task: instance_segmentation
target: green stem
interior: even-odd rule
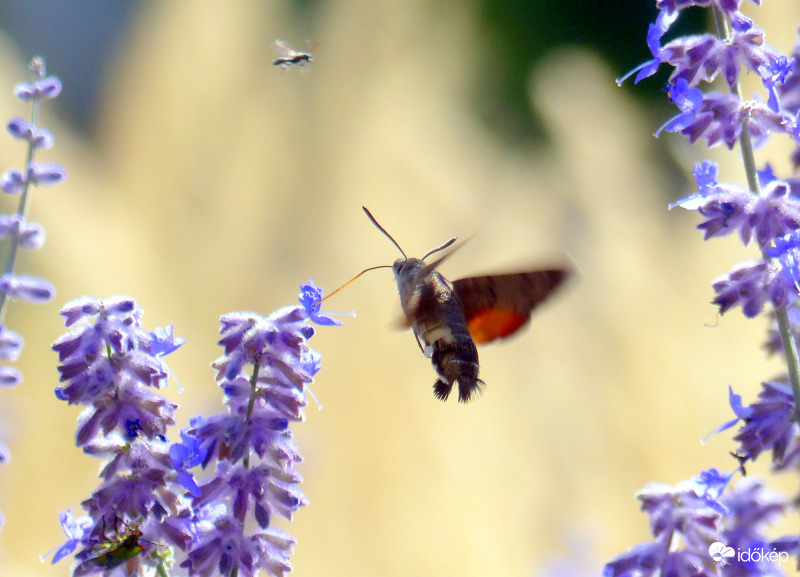
[[[256,361],[253,367],[253,371],[250,379],[251,391],[251,396],[249,400],[246,418],[249,420],[252,415],[256,398],[257,390],[257,379],[260,366],[260,362]],[[243,465],[245,469],[249,468],[249,455],[243,459]],[[235,577],[235,575],[231,576]]]
[[[792,390],[795,401],[794,419],[800,424],[800,360],[786,309],[787,308],[783,307],[775,311],[776,315],[777,321],[787,365]]]
[[[170,577],[168,572],[163,562],[161,562],[156,566],[156,571],[159,577]]]
[[[27,155],[27,159],[23,171],[25,177],[25,181],[16,213],[22,223],[25,221],[28,213],[31,195],[31,189],[28,177],[28,168],[33,161],[34,153],[34,149],[33,144],[29,141]],[[10,238],[9,248],[3,274],[9,274],[13,273],[19,247],[19,239],[12,235]],[[36,126],[38,118],[40,101],[35,99],[32,106],[31,125]],[[3,292],[0,296],[0,323],[4,317],[6,311],[7,295]]]
[[[800,424],[800,357],[798,353],[796,341],[793,335],[786,307],[781,307],[775,311],[779,331],[787,364],[787,370],[795,401],[794,419]],[[752,143],[747,121],[745,120],[739,140],[742,158],[749,188],[754,195],[761,196],[762,192],[758,179]],[[728,22],[716,7],[714,13],[718,34],[723,38],[729,38],[730,32]],[[731,91],[743,102],[741,85],[738,81],[736,85]],[[762,258],[771,261],[766,255],[762,253]]]

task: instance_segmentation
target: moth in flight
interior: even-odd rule
[[[476,343],[483,344],[514,335],[529,322],[532,311],[558,289],[568,276],[567,268],[554,268],[499,275],[476,276],[448,282],[436,269],[453,251],[430,263],[425,262],[426,258],[453,245],[455,237],[433,249],[420,259],[408,257],[391,235],[379,224],[366,207],[362,207],[373,224],[390,239],[403,256],[392,265],[407,326],[411,327],[423,354],[430,357],[438,378],[433,387],[435,396],[443,401],[448,398],[454,386],[458,384],[458,400],[464,404],[480,393],[485,383],[479,377],[479,363]],[[355,277],[351,282],[369,270],[390,267],[383,265],[367,269]]]

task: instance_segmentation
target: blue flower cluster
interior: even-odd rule
[[[770,542],[763,535],[765,529],[791,505],[785,499],[765,489],[760,481],[748,480],[725,492],[733,474],[711,469],[674,487],[651,482],[637,495],[643,511],[650,515],[654,541],[636,546],[606,565],[604,575],[627,575],[716,576],[723,559],[725,563],[725,575],[777,575],[774,560],[788,562],[790,549],[797,544],[790,539]],[[754,560],[740,561],[735,555],[728,557],[714,554],[712,547],[718,543],[737,551],[764,551]]]
[[[665,90],[680,112],[655,132],[679,132],[691,142],[705,141],[708,147],[723,143],[730,149],[739,145],[748,182],[746,187],[718,181],[717,165],[708,161],[696,164],[694,174],[697,190],[669,206],[697,211],[703,219],[698,226],[705,239],[737,234],[745,246],[755,243],[761,256],[741,262],[713,281],[714,303],[722,314],[738,306],[749,319],[766,310],[776,318],[767,340],[767,351],[785,353],[787,373],[763,384],[758,399],[747,407],[731,387],[728,400],[736,418],[715,429],[714,434],[739,425],[735,439],[740,445],[732,453],[738,464],[729,474],[712,469],[674,487],[651,483],[637,496],[649,517],[654,540],[631,549],[605,565],[603,577],[690,576],[734,575],[741,576],[783,575],[798,564],[800,534],[770,539],[765,530],[777,518],[789,512],[799,496],[787,499],[767,491],[760,482],[747,479],[735,485],[730,480],[763,452],[771,453],[773,471],[800,470],[800,363],[797,351],[800,319],[800,178],[777,179],[769,165],[757,171],[753,153],[771,134],[782,133],[800,145],[800,44],[790,58],[766,43],[764,32],[739,10],[743,0],[655,0],[660,12],[646,39],[653,58],[619,80],[618,84],[635,73],[637,82],[654,74],[662,64],[674,67]],[[712,9],[718,33],[679,37],[662,45],[662,39],[686,8],[701,7]],[[755,74],[761,81],[766,99],[743,100],[738,82],[743,70]],[[699,86],[721,76],[728,88],[728,92],[703,91]],[[795,169],[800,168],[800,146],[792,157]]]
[[[54,143],[53,135],[47,130],[38,126],[38,119],[42,102],[57,97],[61,90],[61,83],[56,77],[47,77],[44,60],[38,57],[33,59],[29,67],[33,75],[33,83],[22,83],[16,86],[14,93],[18,99],[31,105],[31,121],[15,118],[8,122],[7,131],[13,138],[27,142],[25,170],[11,169],[0,175],[0,190],[9,195],[19,196],[16,213],[12,214],[0,214],[0,240],[8,241],[7,257],[0,278],[0,361],[10,363],[18,359],[24,343],[22,336],[6,327],[2,320],[5,316],[8,302],[12,300],[22,300],[34,303],[45,303],[51,301],[55,294],[55,288],[47,280],[20,275],[14,272],[19,249],[37,249],[43,246],[45,239],[44,229],[40,225],[27,220],[32,194],[32,185],[45,185],[56,184],[64,180],[66,174],[63,168],[56,164],[41,164],[33,161],[37,150],[51,148]],[[21,382],[22,374],[10,364],[0,365],[0,388],[13,387]],[[0,464],[6,463],[11,458],[8,449],[0,442]],[[4,520],[0,514],[0,526]]]
[[[117,570],[127,576],[149,567],[163,576],[176,562],[190,575],[254,576],[260,569],[279,577],[291,570],[289,557],[295,542],[290,535],[271,526],[274,514],[287,518],[308,502],[298,486],[302,479],[294,465],[302,460],[292,438],[290,423],[304,420],[305,391],[320,368],[320,355],[306,344],[315,332],[309,321],[324,325],[342,324],[319,310],[322,291],[310,283],[301,287],[300,306],[285,307],[265,317],[251,312],[230,313],[221,318],[220,342],[225,354],[212,364],[225,399],[225,410],[212,416],[196,416],[180,434],[182,442],[171,444],[166,440],[177,406],[154,392],[166,386],[169,372],[163,358],[181,346],[185,340],[174,336],[172,326],[150,332],[141,327],[142,309],[131,297],[94,298],[84,297],[68,303],[61,311],[70,330],[52,345],[59,356],[62,385],[55,390],[59,399],[86,407],[80,417],[75,442],[88,454],[102,459],[100,487],[81,504],[87,514],[77,519],[68,511],[60,516],[67,540],[53,555],[54,564],[77,550],[74,577]],[[199,470],[210,471],[201,480],[195,477]]]

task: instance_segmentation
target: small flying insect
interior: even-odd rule
[[[275,44],[280,48],[282,52],[281,56],[273,60],[273,65],[280,65],[284,70],[293,65],[297,66],[304,69],[308,63],[313,62],[312,51],[319,43],[315,43],[312,47],[307,47],[306,51],[296,51],[291,48],[282,40],[275,40]]]
[[[749,456],[743,455],[736,451],[732,451],[728,453],[737,460],[739,464],[739,469],[741,472],[743,477],[747,477],[747,472],[745,466],[746,462],[749,460]]]
[[[476,343],[483,344],[515,334],[529,322],[532,310],[554,293],[568,276],[568,272],[564,267],[509,274],[465,278],[450,282],[435,269],[459,247],[430,263],[424,262],[426,258],[451,246],[456,241],[455,237],[430,251],[420,259],[409,258],[392,236],[379,224],[366,207],[362,207],[370,220],[398,249],[403,256],[392,264],[367,268],[347,283],[326,297],[328,298],[368,271],[380,268],[393,268],[406,324],[412,328],[419,347],[425,355],[430,357],[438,378],[433,387],[436,398],[446,401],[454,385],[458,384],[458,402],[466,403],[479,393],[485,384],[479,377],[479,363]]]

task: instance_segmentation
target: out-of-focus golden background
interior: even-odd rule
[[[68,562],[41,565],[37,556],[64,541],[56,512],[78,505],[96,486],[97,461],[82,455],[72,442],[79,409],[55,400],[56,356],[48,346],[64,330],[57,310],[80,295],[132,294],[144,307],[146,328],[172,324],[189,342],[168,360],[186,391],[166,393],[181,405],[179,427],[195,414],[219,411],[221,397],[208,364],[221,354],[216,344],[219,315],[234,310],[270,311],[295,302],[299,285],[310,277],[329,292],[367,266],[392,263],[398,252],[367,220],[359,207],[367,205],[410,255],[419,256],[451,236],[472,237],[441,269],[451,278],[564,263],[576,270],[568,286],[537,313],[529,331],[509,342],[481,350],[484,397],[468,406],[433,399],[434,372],[409,333],[393,330],[400,309],[391,271],[371,272],[326,303],[328,310],[358,311],[339,328],[320,328],[312,343],[324,359],[313,389],[325,408],[310,407],[296,431],[309,503],[286,528],[299,540],[293,560],[295,575],[409,577],[533,576],[568,561],[571,575],[598,575],[604,561],[650,536],[633,494],[651,480],[673,484],[711,466],[733,470],[732,442],[723,434],[702,447],[698,440],[729,417],[726,388],[730,383],[748,400],[780,367],[761,353],[765,321],[743,321],[737,311],[720,319],[711,305],[710,281],[750,254],[734,239],[702,243],[695,213],[666,210],[666,204],[690,192],[691,165],[709,154],[669,134],[656,141],[651,134],[667,116],[650,115],[631,89],[613,84],[622,73],[585,47],[552,50],[529,74],[527,95],[548,140],[508,140],[477,117],[469,95],[491,68],[476,4],[340,0],[314,4],[299,18],[294,4],[247,0],[226,3],[146,2],[131,10],[129,27],[103,70],[96,118],[89,134],[76,132],[47,104],[41,122],[56,134],[56,147],[39,158],[66,166],[66,184],[36,191],[30,219],[45,225],[49,239],[42,251],[22,254],[18,271],[48,278],[58,289],[56,301],[43,307],[14,302],[6,321],[27,340],[19,366],[26,380],[18,389],[0,392],[0,438],[11,448],[12,461],[0,469],[0,509],[7,519],[0,535],[0,575],[67,576]],[[0,40],[0,117],[29,114],[10,94],[31,56],[4,35]],[[793,43],[796,2],[771,2],[758,12],[772,44],[787,52]],[[271,66],[277,37],[300,49],[305,39],[321,40],[307,74]],[[24,162],[22,145],[2,136],[0,143],[1,170]],[[725,180],[743,181],[736,153],[714,150]],[[787,167],[785,149],[769,149],[778,171]],[[658,158],[676,158],[672,175]],[[33,12],[58,3],[31,3]]]

